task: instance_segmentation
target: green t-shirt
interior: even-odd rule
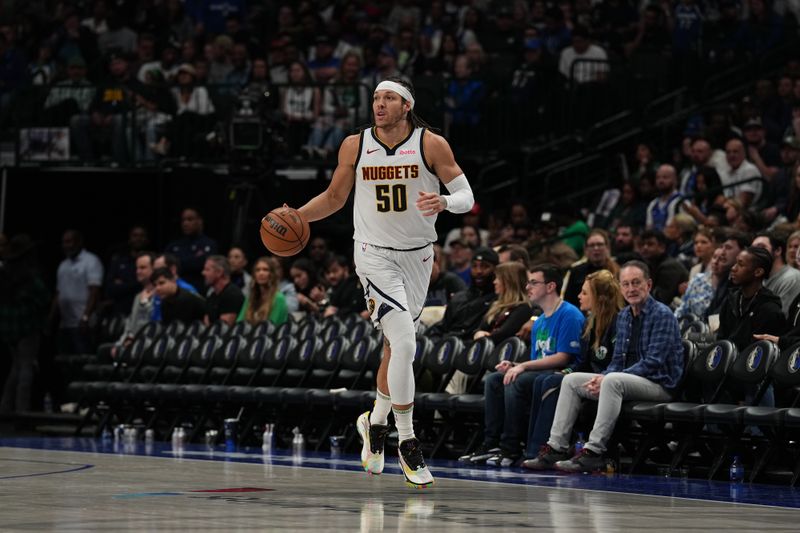
[[[276,292],[268,319],[272,323],[276,326],[278,326],[284,323],[288,320],[288,308],[285,297],[281,291],[276,291]],[[244,303],[237,318],[237,322],[244,321],[247,307],[249,303],[249,298],[246,298]]]
[[[589,228],[584,221],[579,220],[566,228],[560,233],[565,237],[561,240],[575,251],[579,257],[583,257],[583,250],[585,242],[589,232]]]

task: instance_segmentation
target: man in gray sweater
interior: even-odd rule
[[[800,292],[800,271],[788,265],[784,259],[787,239],[785,234],[779,231],[772,230],[759,233],[753,241],[752,246],[766,249],[773,256],[773,265],[764,286],[781,298],[782,311],[787,316],[791,305]]]

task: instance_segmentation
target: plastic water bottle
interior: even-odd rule
[[[292,448],[293,454],[298,455],[303,453],[305,445],[304,437],[300,431],[299,427],[295,427],[292,431],[294,435],[292,443]]]
[[[53,413],[53,401],[50,392],[46,393],[43,399],[43,409],[45,413]]]
[[[735,455],[731,464],[729,472],[730,480],[733,483],[742,483],[744,479],[744,468],[742,464],[738,455]]]
[[[273,438],[273,432],[274,424],[266,424],[264,431],[262,435],[262,450],[266,452],[270,452],[272,448]]]
[[[575,455],[576,455],[580,454],[583,449],[585,444],[584,439],[583,433],[578,433],[578,438],[574,445],[574,451]]]

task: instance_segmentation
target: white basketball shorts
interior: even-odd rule
[[[380,319],[392,310],[409,312],[416,325],[424,306],[430,281],[433,259],[433,246],[429,245],[417,250],[403,251],[390,249],[363,243],[355,242],[354,260],[356,271],[364,288],[367,307],[374,325],[379,328]]]

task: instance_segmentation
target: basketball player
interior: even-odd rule
[[[365,291],[367,309],[374,324],[382,330],[385,338],[384,355],[377,375],[377,395],[373,410],[362,414],[357,420],[357,428],[363,440],[362,463],[367,473],[380,474],[384,466],[384,442],[389,431],[388,414],[392,410],[399,437],[399,462],[408,484],[416,488],[431,486],[434,480],[423,459],[419,441],[415,438],[412,420],[415,387],[412,366],[416,349],[415,326],[424,305],[433,261],[433,242],[438,238],[434,227],[437,214],[445,209],[455,213],[464,213],[470,210],[474,202],[471,188],[445,139],[429,131],[413,111],[415,101],[411,84],[399,78],[390,78],[378,84],[373,95],[374,126],[344,140],[339,150],[338,164],[328,188],[298,210],[310,222],[324,218],[341,209],[355,183],[354,221],[355,265]],[[441,181],[451,194],[439,195]]]

